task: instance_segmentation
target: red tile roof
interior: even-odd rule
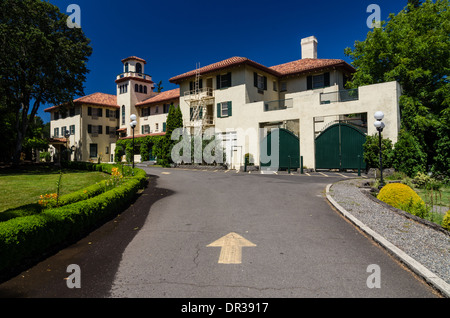
[[[282,76],[304,73],[305,72],[310,72],[326,68],[333,67],[345,67],[348,71],[353,72],[355,71],[353,67],[348,64],[344,61],[339,59],[312,59],[308,58],[306,59],[302,59],[278,65],[270,67],[268,68],[278,72]]]
[[[181,89],[177,88],[172,90],[162,92],[147,99],[143,101],[136,104],[136,107],[142,106],[146,105],[145,106],[159,103],[172,100],[174,99],[178,99],[180,96],[180,90]]]
[[[117,96],[103,93],[95,93],[73,100],[74,105],[75,104],[88,104],[100,106],[105,106],[110,107],[119,108],[119,105],[117,105]],[[49,112],[59,107],[61,105],[57,105],[52,107],[51,107],[44,110],[45,112]]]
[[[222,70],[231,67],[243,64],[247,64],[264,71],[275,76],[280,77],[314,71],[318,71],[325,68],[338,67],[342,67],[346,69],[350,72],[354,72],[356,70],[343,60],[335,59],[303,59],[270,67],[267,67],[244,57],[234,57],[199,68],[199,71],[201,75]],[[169,81],[173,83],[177,83],[190,77],[195,76],[197,70],[194,70],[172,77]]]
[[[231,67],[240,65],[245,64],[250,65],[256,68],[260,69],[277,76],[278,73],[256,62],[244,57],[233,57],[228,59],[202,67],[199,70],[200,74],[202,75],[217,71]],[[182,80],[191,77],[195,76],[197,70],[193,70],[171,78],[169,81],[173,83],[178,83]]]
[[[133,59],[143,62],[145,64],[146,64],[146,60],[143,59],[136,56],[131,56],[126,58],[121,60],[122,63],[129,60]]]

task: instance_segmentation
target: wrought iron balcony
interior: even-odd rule
[[[325,93],[321,93],[320,96],[320,104],[327,104],[334,103],[351,101],[358,100],[359,98],[359,93],[358,89],[351,89],[347,90],[341,90],[333,92]]]
[[[264,102],[264,112],[271,111],[279,110],[283,110],[289,108],[293,108],[293,100],[292,98],[290,99],[276,100],[274,101]]]

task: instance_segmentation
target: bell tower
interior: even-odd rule
[[[151,76],[145,73],[146,60],[135,56],[131,56],[122,60],[123,67],[122,72],[116,77],[117,103],[120,107],[120,114],[119,123],[121,132],[126,132],[127,136],[131,135],[130,121],[130,117],[133,113],[137,116],[138,128],[140,114],[137,113],[136,104],[154,95],[153,91],[154,87],[154,83]]]

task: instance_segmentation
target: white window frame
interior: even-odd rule
[[[222,102],[221,105],[221,117],[229,117],[228,106],[228,102]]]

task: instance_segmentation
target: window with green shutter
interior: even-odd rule
[[[307,90],[317,89],[320,88],[329,87],[330,85],[330,73],[329,72],[322,74],[318,75],[310,76],[307,77]]]
[[[219,89],[227,88],[232,86],[231,73],[232,72],[228,72],[230,73],[217,75],[216,80],[216,88]]]
[[[259,93],[265,93],[262,91],[267,90],[267,77],[254,72],[254,86],[257,87]]]
[[[227,101],[227,102],[218,103],[217,106],[217,116],[218,118],[231,117],[232,115],[232,103],[231,101]]]

